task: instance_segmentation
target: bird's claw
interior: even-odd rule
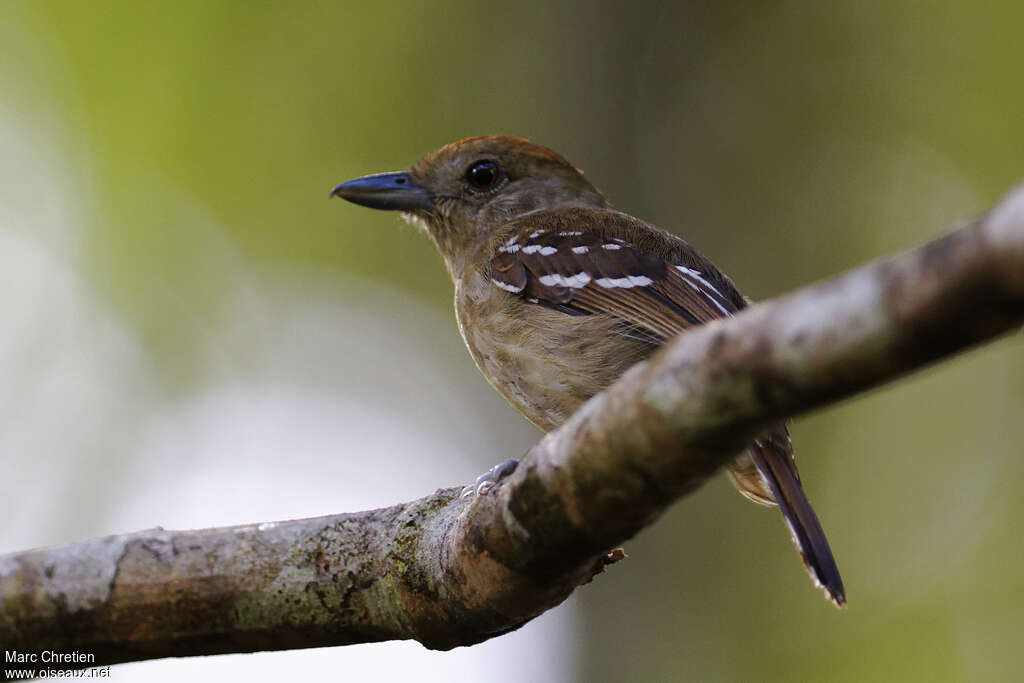
[[[506,478],[514,472],[520,462],[515,459],[510,459],[495,466],[483,474],[479,476],[473,484],[465,486],[461,493],[461,497],[468,497],[474,495],[486,495],[493,490]]]

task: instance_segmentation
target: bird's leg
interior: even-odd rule
[[[515,459],[509,459],[493,467],[489,470],[478,477],[473,484],[465,486],[460,497],[466,497],[474,495],[485,495],[499,485],[501,481],[513,473],[520,462]]]

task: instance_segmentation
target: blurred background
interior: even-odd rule
[[[480,379],[456,332],[446,274],[430,243],[396,216],[326,199],[335,183],[367,173],[400,169],[451,140],[482,133],[519,134],[552,147],[580,166],[617,206],[685,236],[730,273],[745,293],[761,300],[934,237],[988,207],[1024,175],[1023,5],[1018,2],[803,3],[533,2],[57,2],[6,0],[0,12],[0,553],[150,527],[193,528],[325,514],[388,505],[469,481],[492,464],[523,453],[539,436]],[[518,681],[725,680],[1005,680],[1020,675],[1024,576],[1020,566],[1024,473],[1024,340],[1019,333],[866,396],[795,421],[793,431],[805,484],[830,536],[851,602],[839,613],[810,585],[776,512],[748,504],[720,476],[626,546],[630,557],[533,624],[480,646],[436,654],[409,643],[137,663],[115,667],[116,680],[319,678]]]

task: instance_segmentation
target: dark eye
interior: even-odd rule
[[[489,159],[484,159],[476,161],[470,165],[466,172],[465,177],[470,186],[477,190],[486,190],[492,188],[499,180],[501,176],[501,168],[496,161]]]

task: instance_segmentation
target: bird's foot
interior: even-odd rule
[[[520,462],[515,459],[510,459],[495,466],[477,478],[474,484],[468,485],[464,487],[461,493],[461,497],[468,497],[474,495],[486,495],[499,485],[501,481],[506,478],[514,472]]]

